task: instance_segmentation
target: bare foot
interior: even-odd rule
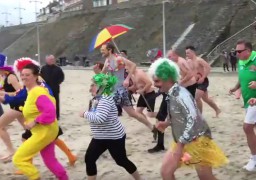
[[[219,113],[220,115],[221,111],[219,108],[216,112],[216,116],[212,117],[215,118],[219,118]]]
[[[0,160],[4,162],[5,163],[12,161],[12,156],[13,158],[14,153],[4,156],[1,157]]]
[[[69,159],[69,164],[70,166],[74,166],[77,160],[77,158],[74,154],[73,157]]]

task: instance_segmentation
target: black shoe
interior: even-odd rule
[[[159,152],[165,150],[165,148],[157,145],[153,148],[152,149],[148,149],[148,153],[154,153]]]

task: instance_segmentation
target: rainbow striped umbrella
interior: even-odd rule
[[[101,31],[99,32],[97,36],[94,37],[90,46],[89,49],[90,52],[97,48],[103,44],[121,35],[126,33],[128,31],[132,29],[134,28],[132,28],[122,24],[115,24],[117,25],[112,25],[105,28]]]

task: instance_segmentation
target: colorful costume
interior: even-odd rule
[[[18,149],[13,158],[13,163],[27,176],[32,180],[40,177],[39,173],[35,166],[28,161],[33,158],[38,152],[40,152],[45,164],[56,176],[60,180],[67,180],[68,178],[65,170],[55,157],[54,146],[54,140],[56,139],[58,132],[58,125],[56,117],[55,106],[55,102],[53,97],[49,94],[45,88],[38,86],[29,91],[23,110],[23,114],[25,118],[25,124],[33,121],[37,121],[37,125],[31,129],[32,135],[29,139],[24,142]]]
[[[176,143],[184,144],[184,148],[183,151],[192,157],[187,161],[180,161],[181,165],[192,166],[190,167],[199,166],[204,166],[217,167],[226,164],[228,161],[221,149],[216,145],[212,139],[211,132],[206,122],[203,118],[196,105],[196,103],[193,97],[188,90],[175,83],[169,90],[167,96],[167,106],[169,116],[169,120],[171,125],[174,142],[172,148],[176,148]],[[179,69],[177,65],[171,61],[167,59],[160,59],[150,66],[149,72],[152,76],[156,77],[164,81],[168,81],[177,82],[179,78]]]

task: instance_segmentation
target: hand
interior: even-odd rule
[[[252,106],[256,105],[256,98],[252,98],[248,100],[248,103]]]
[[[25,128],[28,130],[32,129],[36,124],[36,122],[34,121],[32,122],[31,122],[27,124],[25,124]]]
[[[197,82],[198,84],[202,84],[204,82],[204,78],[199,78]]]
[[[248,87],[252,89],[256,89],[256,81],[252,81],[250,82]]]
[[[6,92],[4,91],[0,91],[0,96],[5,96]]]
[[[4,96],[0,96],[0,102],[4,102],[5,100]]]
[[[155,126],[159,131],[164,132],[165,130],[169,125],[169,123],[164,121],[160,121],[158,122],[157,122]]]
[[[237,88],[233,88],[229,90],[229,94],[232,95],[236,90],[237,92]]]
[[[129,80],[125,79],[123,83],[123,86],[126,88],[130,87],[129,86]]]
[[[143,89],[139,89],[135,92],[139,94],[144,94],[144,90]]]
[[[79,116],[82,118],[84,118],[85,111],[80,111]]]

